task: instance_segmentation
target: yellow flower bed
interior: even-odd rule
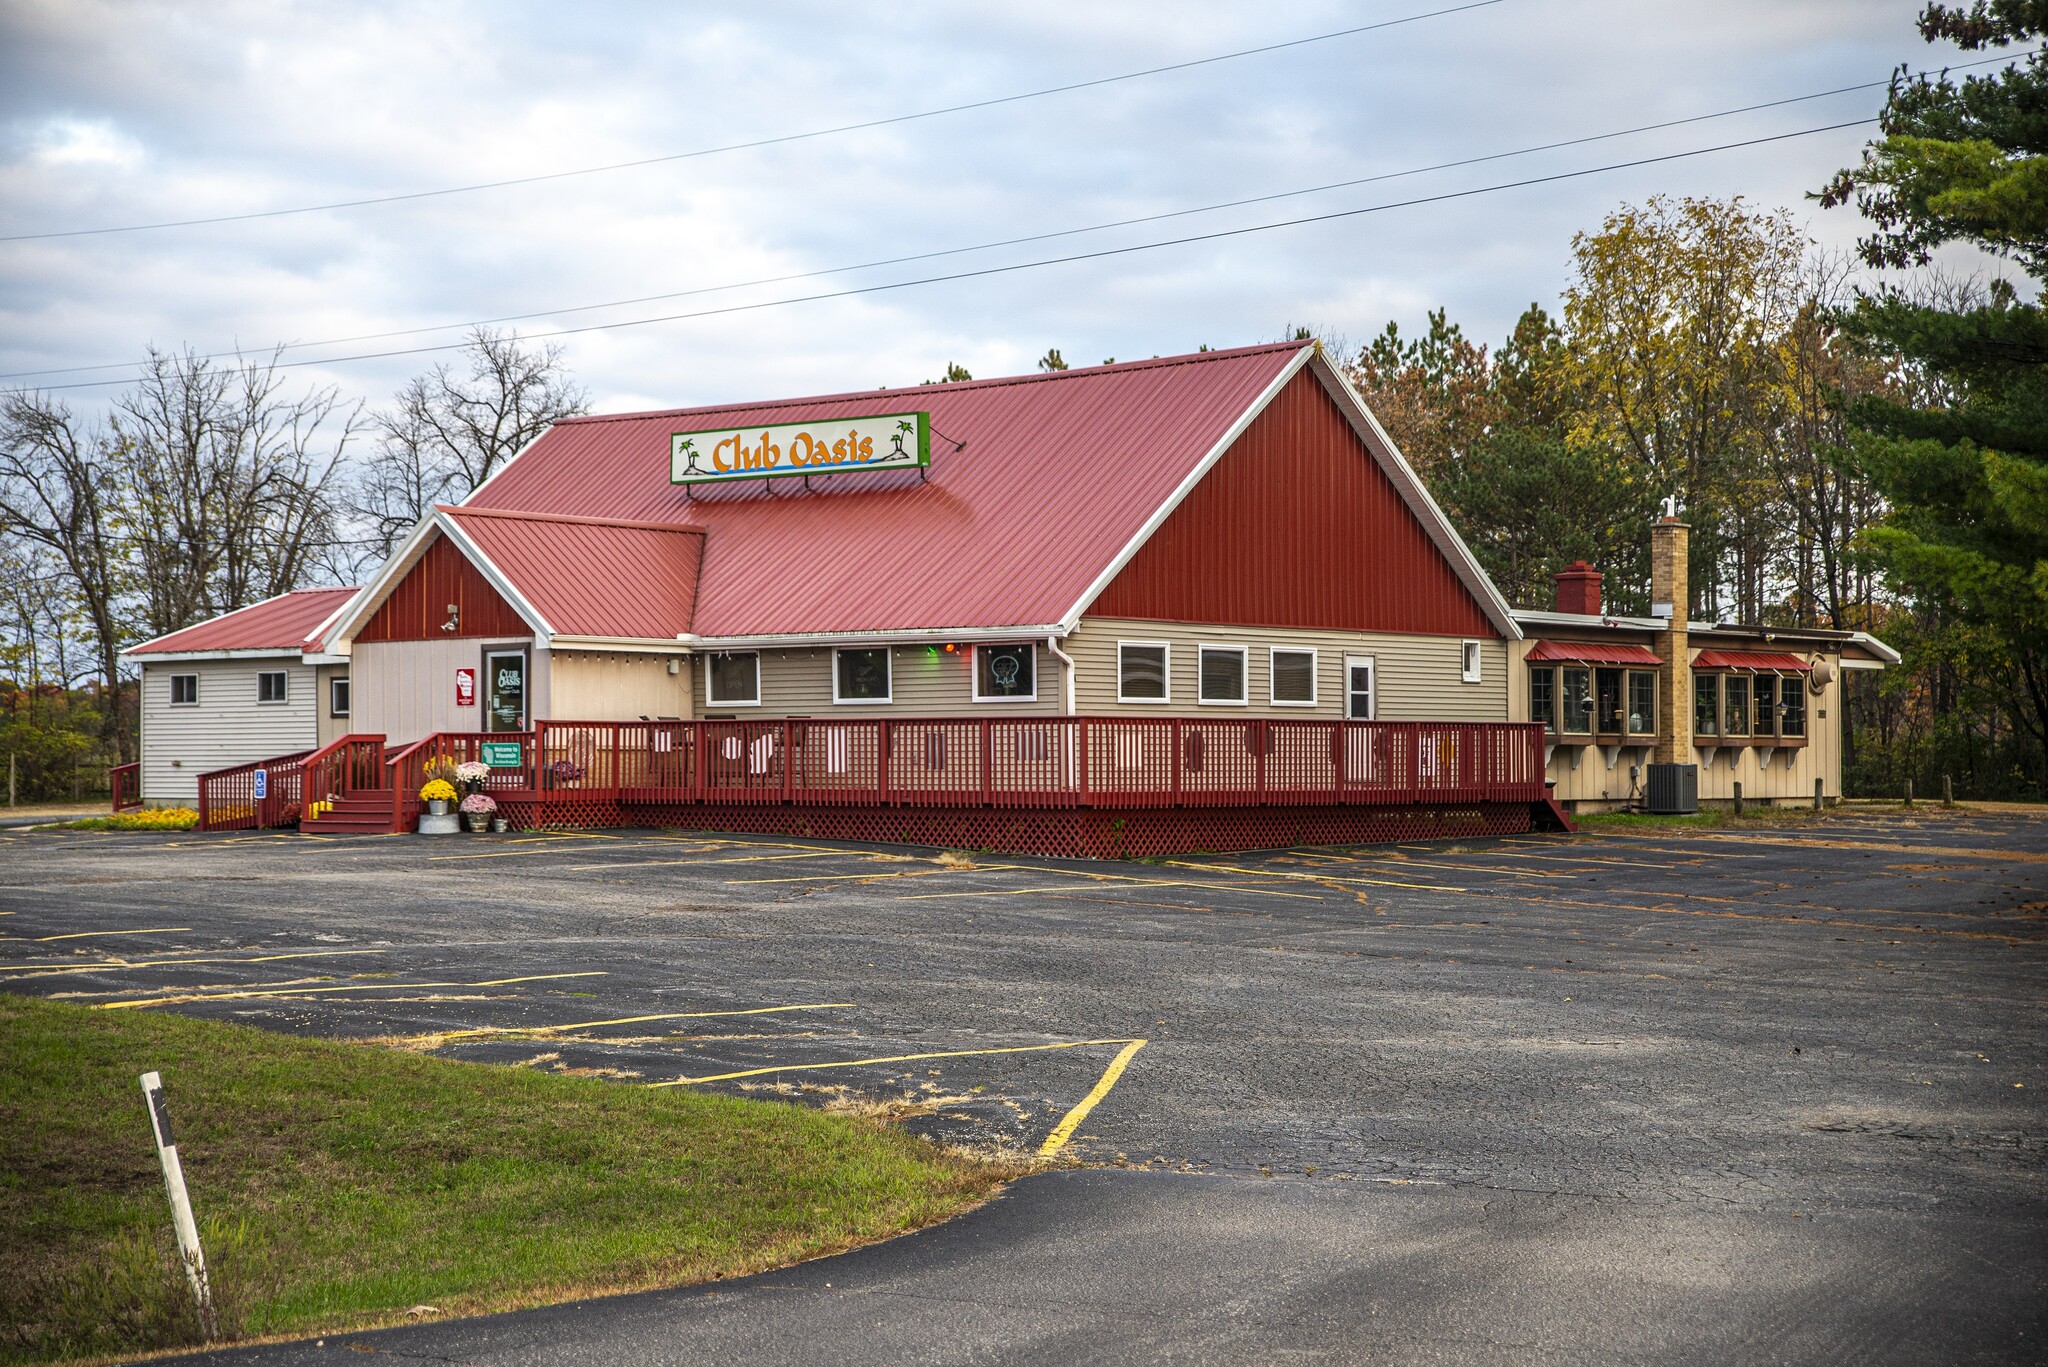
[[[179,807],[160,807],[112,814],[108,816],[90,818],[66,824],[73,829],[102,830],[179,831],[192,829],[198,822],[198,813],[194,809]]]
[[[425,784],[420,791],[421,801],[453,801],[458,796],[453,784],[441,779],[435,779]]]
[[[333,802],[317,801],[308,806],[305,810],[303,820],[312,820],[333,809]]]

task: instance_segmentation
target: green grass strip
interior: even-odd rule
[[[770,1103],[471,1064],[162,1014],[94,1012],[66,1004],[0,994],[0,1363],[146,1351],[198,1342],[137,1075],[160,1070],[226,1331],[238,1337],[360,1328],[404,1318],[410,1307],[469,1313],[740,1275],[855,1246],[949,1217],[985,1199],[1017,1170],[941,1150],[868,1119]]]

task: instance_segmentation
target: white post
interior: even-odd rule
[[[200,1241],[182,1172],[182,1168],[163,1095],[160,1075],[154,1071],[141,1075],[140,1082],[145,1094],[173,1215],[174,1226],[182,1260],[198,1307],[202,1331],[208,1342],[219,1337]]]

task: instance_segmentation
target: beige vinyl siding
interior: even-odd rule
[[[550,705],[548,652],[513,638],[489,640],[468,638],[428,641],[354,642],[352,659],[353,731],[385,735],[390,745],[406,744],[437,731],[475,732],[484,729],[484,706],[487,692],[482,663],[485,649],[524,644],[529,649],[528,719],[553,717]],[[455,680],[458,667],[477,670],[477,703],[467,707],[456,706]]]
[[[556,650],[550,653],[550,708],[546,718],[566,720],[636,720],[642,717],[689,719],[692,715],[690,660],[681,654],[665,655],[631,652],[595,652]],[[670,662],[675,660],[678,673],[668,673]]]
[[[317,690],[316,704],[318,744],[322,746],[360,729],[354,726],[353,703],[351,699],[351,716],[337,718],[330,715],[332,679],[350,679],[350,666],[346,664],[320,665],[317,670]]]
[[[919,645],[892,649],[890,703],[834,703],[832,648],[760,651],[760,706],[713,705],[705,699],[706,660],[694,660],[693,691],[699,715],[772,718],[790,716],[973,716],[1038,715],[1060,712],[1060,664],[1039,641],[1035,659],[1036,697],[1033,701],[973,702],[971,648],[964,645],[954,653]]]
[[[1506,720],[1508,703],[1507,642],[1495,637],[1481,640],[1481,677],[1478,683],[1461,682],[1463,637],[1187,624],[1086,617],[1062,646],[1077,664],[1077,712],[1090,715],[1216,714],[1285,717],[1339,717],[1345,712],[1344,665],[1346,655],[1372,656],[1375,661],[1378,720]],[[1170,700],[1166,703],[1119,703],[1117,684],[1118,641],[1165,641],[1170,645]],[[1201,705],[1197,693],[1199,646],[1247,646],[1247,706]],[[1272,647],[1316,649],[1316,705],[1312,708],[1270,703],[1270,651]]]
[[[141,684],[142,800],[153,805],[193,805],[197,799],[197,776],[203,772],[317,747],[316,670],[294,656],[143,664]],[[286,672],[286,700],[281,703],[258,703],[257,673],[279,670]],[[199,678],[197,705],[171,704],[171,675],[194,674]]]

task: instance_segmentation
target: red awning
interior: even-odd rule
[[[1597,643],[1538,640],[1526,657],[1529,663],[1562,662],[1619,665],[1637,665],[1655,667],[1662,663],[1652,651],[1640,645],[1620,643]]]
[[[1797,672],[1805,672],[1811,669],[1811,664],[1791,654],[1774,652],[1756,652],[1709,649],[1700,652],[1693,662],[1693,668]]]

